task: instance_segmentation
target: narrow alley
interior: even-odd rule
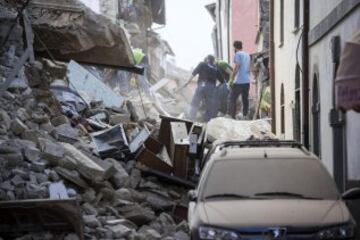
[[[151,240],[177,240],[222,239],[227,240],[360,239],[360,67],[358,59],[360,52],[360,0],[80,0],[0,0],[0,240],[94,240],[98,239]]]

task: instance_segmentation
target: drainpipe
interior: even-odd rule
[[[276,133],[276,109],[275,98],[276,94],[275,89],[275,76],[274,65],[275,61],[274,46],[274,0],[270,0],[270,4],[269,8],[270,14],[270,56],[269,69],[270,79],[271,99],[271,109],[272,127],[272,131],[275,135]]]
[[[303,143],[306,148],[309,149],[310,135],[309,120],[310,122],[309,105],[309,41],[308,41],[310,8],[309,0],[303,0],[303,31],[302,50],[303,54],[302,63],[303,73],[302,80],[302,93],[303,113],[302,117],[303,127]]]
[[[341,111],[336,108],[335,95],[335,80],[338,67],[340,62],[341,46],[341,41],[340,36],[334,36],[331,42],[331,46],[333,65],[333,81],[332,108],[329,115],[330,125],[333,129],[333,175],[339,191],[343,192],[346,188],[346,182],[347,178],[346,173],[346,164],[347,160],[346,151],[346,133],[345,129],[346,123],[346,116],[345,112]]]
[[[232,38],[231,40],[232,32],[232,5],[231,1],[233,0],[228,0],[227,3],[227,8],[228,14],[227,12],[228,17],[227,21],[228,29],[227,36],[228,44],[227,42],[228,50],[227,48],[228,56],[228,62],[232,62],[231,59],[232,59],[231,55],[232,45]]]

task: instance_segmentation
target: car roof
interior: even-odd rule
[[[281,159],[316,159],[312,154],[304,152],[302,149],[299,149],[287,147],[282,147],[280,148],[231,148],[223,149],[215,153],[212,158],[216,161],[217,160],[232,159],[250,159],[248,158],[254,159],[265,158],[272,159],[276,158]]]
[[[244,142],[228,141],[226,142],[222,142],[216,145],[213,156],[210,158],[215,160],[213,161],[228,159],[257,159],[266,158],[291,159],[317,159],[316,156],[307,151],[301,144],[291,141],[262,141]]]

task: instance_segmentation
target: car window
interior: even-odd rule
[[[318,199],[337,199],[339,195],[334,183],[328,173],[317,160],[301,159],[264,159],[230,160],[227,159],[222,161],[215,161],[204,180],[204,185],[200,194],[203,200],[207,196],[230,193],[248,196],[255,196],[262,193],[294,193],[300,195],[310,198]],[[274,198],[277,196],[269,194],[267,198]],[[287,195],[289,198],[291,195]]]

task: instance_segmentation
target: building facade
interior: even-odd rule
[[[207,5],[206,7],[212,16],[216,24],[214,28],[213,37],[214,48],[216,57],[231,62],[234,54],[232,45],[234,40],[241,40],[245,51],[252,54],[257,52],[257,46],[255,42],[258,30],[259,12],[259,2],[252,0],[244,0],[240,1],[232,0],[217,0],[215,3]]]
[[[329,171],[333,176],[340,190],[344,190],[360,183],[360,150],[358,146],[360,139],[360,114],[352,111],[342,112],[335,108],[335,94],[334,81],[342,50],[346,41],[350,40],[355,32],[360,31],[360,0],[318,0],[314,1],[304,0],[272,0],[272,27],[272,45],[273,51],[271,59],[274,70],[273,79],[273,98],[275,102],[274,121],[276,134],[283,139],[294,139],[300,141],[313,152],[320,157]]]
[[[334,82],[338,65],[340,60],[340,55],[346,41],[350,41],[354,33],[360,30],[360,0],[343,1],[339,0],[319,0],[315,2],[310,0],[309,37],[309,72],[310,94],[310,103],[313,110],[311,116],[311,128],[310,141],[313,151],[319,155],[333,173],[339,187],[343,189],[360,181],[360,150],[358,146],[360,138],[360,114],[352,111],[345,113],[338,111],[335,107],[335,93]]]
[[[276,132],[279,137],[283,139],[295,139],[299,141],[303,139],[302,133],[301,120],[302,106],[301,101],[302,73],[301,75],[302,63],[301,39],[303,32],[303,18],[301,17],[302,7],[301,1],[297,0],[280,0],[273,1],[274,5],[274,23],[273,40],[275,60],[274,62],[275,84],[274,98],[276,105],[275,111],[276,119]]]

